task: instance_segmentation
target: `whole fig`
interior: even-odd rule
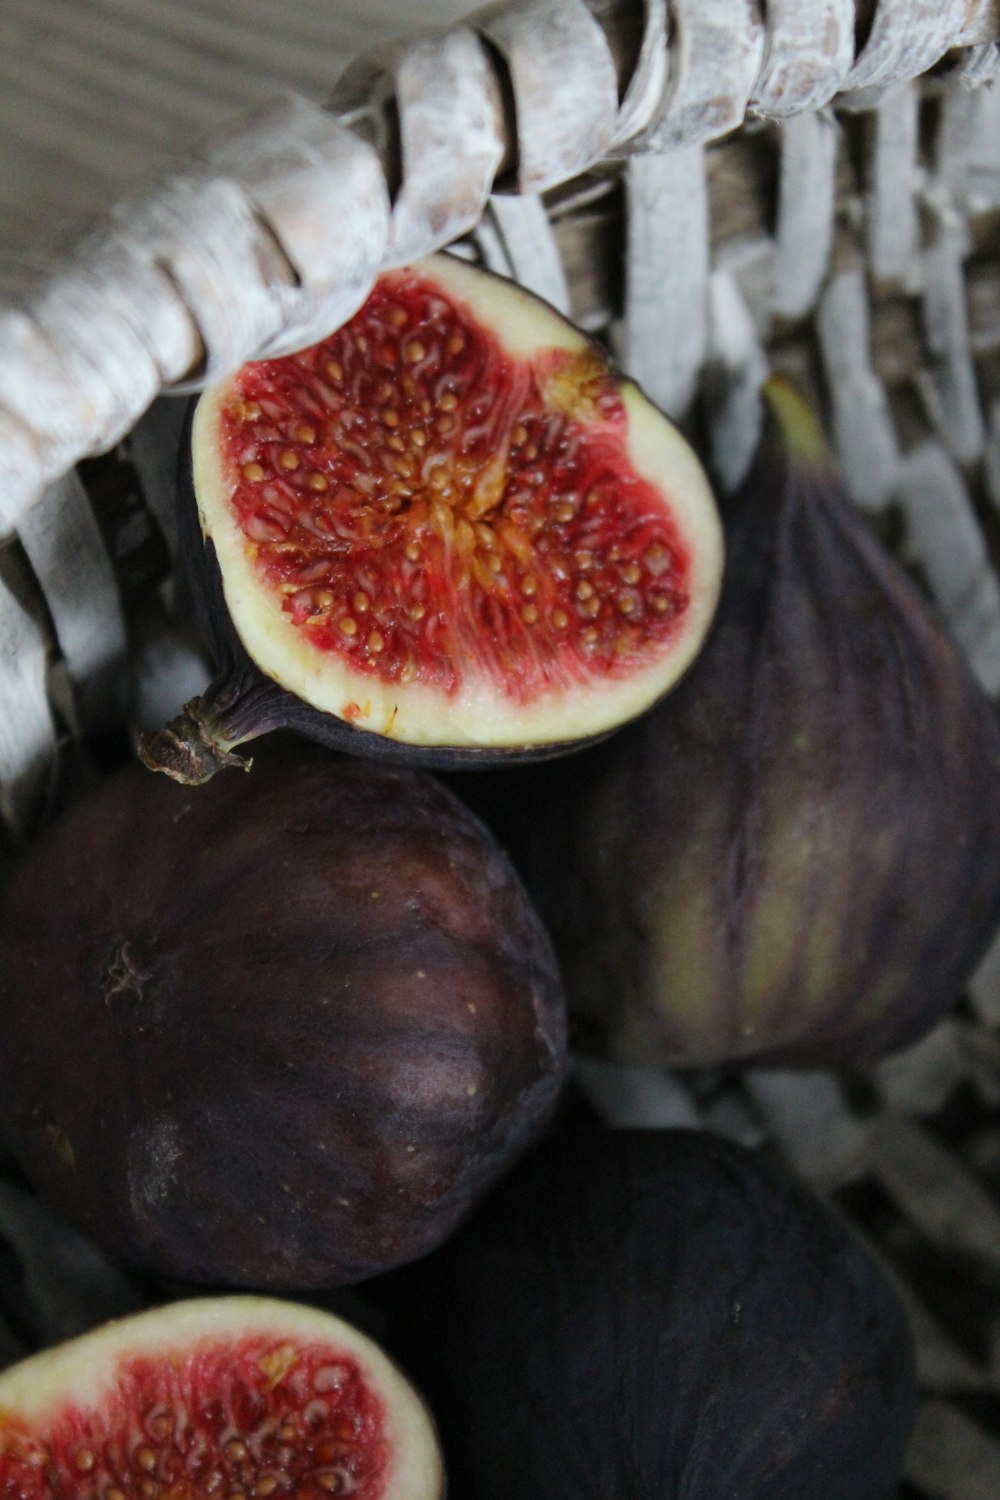
[[[696,1130],[556,1132],[521,1164],[446,1246],[375,1285],[387,1314],[385,1342],[421,1387],[439,1424],[449,1479],[462,1500],[619,1500],[887,1500],[897,1487],[915,1407],[914,1354],[905,1312],[880,1266],[817,1199],[766,1157]]]
[[[790,385],[777,379],[769,385],[770,423],[750,472],[725,515],[728,565],[719,612],[705,649],[678,691],[539,796],[530,843],[531,876],[560,951],[580,1044],[625,1061],[684,1066],[757,1058],[811,1066],[872,1060],[920,1035],[952,1006],[1000,921],[1000,731],[995,710],[911,580],[878,541],[845,493],[812,413]]]
[[[292,1289],[350,1283],[425,1252],[446,1236],[540,1129],[557,1099],[565,1061],[565,1007],[549,941],[511,865],[484,827],[429,774],[382,767],[303,744],[272,742],[250,776],[220,777],[200,794],[132,765],[78,805],[32,848],[0,897],[0,1131],[37,1189],[120,1262],[188,1282]]]

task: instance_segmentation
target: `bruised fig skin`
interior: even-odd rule
[[[217,679],[170,726],[142,742],[145,763],[181,780],[198,781],[241,759],[237,747],[281,725],[345,750],[437,767],[550,757],[609,733],[662,696],[686,669],[701,644],[717,600],[722,561],[720,527],[709,483],[685,439],[633,384],[613,371],[604,352],[546,304],[510,282],[446,255],[381,276],[364,307],[329,339],[299,354],[246,366],[198,400],[180,471],[183,546],[218,667]]]
[[[581,1047],[638,1063],[697,1066],[752,1058],[818,1066],[869,1062],[919,1036],[952,1006],[1000,921],[1000,733],[995,710],[915,588],[871,533],[846,496],[812,415],[788,384],[771,384],[772,424],[750,473],[727,513],[727,578],[715,626],[699,659],[679,690],[539,801],[530,857],[533,884],[559,948]]]
[[[640,1500],[886,1500],[896,1492],[915,1407],[914,1351],[904,1311],[883,1271],[815,1197],[764,1156],[697,1131],[594,1130],[551,1137],[516,1169],[454,1238],[434,1254],[375,1285],[387,1313],[383,1339],[419,1383],[437,1417],[450,1483],[467,1500],[589,1500],[599,1496],[633,1496]]]
[[[416,1391],[376,1344],[344,1321],[320,1310],[260,1297],[212,1297],[178,1302],[109,1324],[28,1359],[0,1374],[0,1494],[13,1500],[86,1500],[139,1496],[200,1500],[210,1495],[294,1495],[306,1500],[347,1493],[359,1500],[440,1500],[444,1493],[443,1469],[434,1424]]]
[[[0,897],[0,1120],[10,1150],[39,1191],[119,1262],[187,1283],[278,1289],[328,1287],[360,1280],[429,1250],[443,1239],[543,1127],[558,1097],[565,1066],[565,1007],[549,940],[509,862],[478,821],[426,773],[382,767],[276,737],[263,750],[251,776],[219,777],[202,795],[132,765],[75,808],[30,851]]]

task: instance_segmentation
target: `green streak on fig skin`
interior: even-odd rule
[[[818,418],[799,393],[790,380],[780,375],[773,375],[765,382],[763,393],[768,409],[780,428],[781,438],[788,460],[801,469],[813,468],[823,470],[832,476],[835,466],[833,456]]]

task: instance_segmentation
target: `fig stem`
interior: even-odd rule
[[[232,742],[224,740],[205,712],[206,698],[198,697],[186,703],[181,713],[159,730],[142,733],[138,743],[138,757],[149,770],[161,772],[184,785],[200,785],[206,783],[222,768],[235,767],[249,772],[252,762],[249,758],[232,753]]]

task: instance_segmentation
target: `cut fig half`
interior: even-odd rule
[[[633,382],[616,373],[603,350],[545,303],[514,284],[449,255],[439,255],[381,276],[362,310],[328,339],[298,354],[248,364],[200,398],[192,422],[190,492],[180,497],[220,675],[179,721],[144,743],[144,760],[182,779],[199,780],[233,759],[232,748],[274,727],[292,727],[347,750],[390,754],[434,766],[548,756],[601,736],[643,712],[675,683],[698,651],[716,606],[722,563],[721,532],[711,488],[688,442]]]
[[[15,1500],[207,1500],[213,1496],[313,1500],[350,1495],[356,1500],[438,1500],[444,1489],[438,1443],[432,1420],[413,1388],[377,1345],[346,1322],[313,1308],[253,1296],[183,1301],[115,1322],[16,1364],[0,1376],[0,1495]]]

